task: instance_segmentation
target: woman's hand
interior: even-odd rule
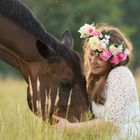
[[[58,129],[64,128],[68,128],[72,125],[71,124],[68,120],[65,119],[54,115],[53,118],[57,121],[59,122],[52,126],[55,128]]]

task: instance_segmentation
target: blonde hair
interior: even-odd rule
[[[102,78],[97,78],[99,77],[91,73],[90,66],[88,58],[89,49],[88,44],[88,42],[85,42],[83,47],[84,57],[84,70],[87,83],[87,90],[89,97],[89,98],[92,102],[93,99],[96,103],[100,104],[104,104],[106,99],[106,98],[103,91],[105,87],[107,77],[110,71],[115,67],[123,65],[127,65],[129,63],[131,56],[132,58],[132,53],[133,47],[131,43],[127,37],[117,28],[109,25],[105,23],[101,23],[96,26],[96,29],[100,31],[101,32],[110,32],[110,38],[109,40],[111,44],[118,44],[118,45],[122,43],[123,42],[128,50],[129,50],[130,54],[125,61],[121,62],[117,65],[109,64],[110,66],[109,70],[107,71],[106,72]]]

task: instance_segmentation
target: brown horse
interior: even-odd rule
[[[73,40],[69,32],[67,31],[62,35],[61,40],[58,40],[46,31],[43,27],[26,6],[17,0],[0,0],[0,59],[6,62],[10,65],[16,68],[20,71],[28,85],[27,92],[27,99],[29,107],[35,114],[41,117],[45,120],[48,116],[50,117],[54,113],[62,117],[67,117],[68,120],[72,121],[75,119],[73,118],[80,119],[81,115],[88,111],[89,105],[88,99],[86,94],[85,81],[82,70],[81,66],[81,62],[76,52],[72,49],[73,45]]]

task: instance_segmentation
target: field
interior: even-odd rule
[[[111,139],[111,135],[113,131],[109,125],[107,127],[103,127],[99,134],[97,135],[94,130],[94,127],[92,130],[84,129],[79,133],[66,132],[65,130],[59,131],[57,131],[53,128],[47,122],[45,123],[43,122],[30,111],[27,104],[26,97],[26,84],[24,81],[17,79],[9,78],[5,78],[7,79],[1,79],[0,82],[0,140],[92,140],[96,139],[97,140],[109,140]],[[140,87],[137,85],[140,85],[140,74],[137,73],[136,78],[137,87],[140,94]]]

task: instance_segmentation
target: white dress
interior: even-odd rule
[[[118,128],[118,132],[113,135],[112,140],[126,140],[124,139],[131,140],[135,140],[139,139],[136,137],[140,137],[140,115],[139,104],[136,86],[134,78],[131,72],[127,67],[123,66],[119,66],[119,67],[114,68],[109,74],[105,88],[106,101],[104,105],[97,105],[93,100],[92,103],[92,109],[95,116],[95,117],[104,119],[104,120],[112,123]]]

